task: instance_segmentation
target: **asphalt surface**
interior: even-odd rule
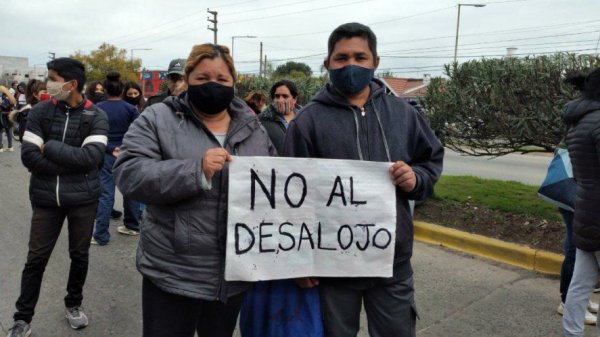
[[[448,175],[471,175],[484,178],[515,181],[530,185],[539,186],[545,177],[547,168],[552,158],[552,154],[524,154],[514,153],[499,157],[476,157],[463,155],[446,148],[444,162],[444,169],[443,174]]]
[[[416,243],[413,260],[415,275],[416,299],[420,317],[417,326],[418,336],[444,337],[449,336],[474,337],[560,336],[561,332],[560,316],[554,313],[559,301],[557,279],[545,277],[536,273],[509,267],[434,246]],[[84,292],[84,307],[90,318],[90,327],[76,332],[67,325],[63,315],[63,300],[69,263],[65,229],[62,233],[46,271],[40,298],[32,324],[33,336],[141,336],[141,278],[135,267],[135,253],[137,238],[118,235],[115,227],[121,223],[115,220],[111,225],[112,239],[109,245],[104,247],[91,246],[90,268]],[[26,256],[31,212],[27,194],[28,184],[28,173],[21,165],[18,152],[0,154],[0,245],[0,332],[6,333],[12,322],[14,306],[19,290],[20,277]],[[363,314],[359,336],[367,336],[366,319]],[[600,332],[589,326],[585,336],[597,336]]]

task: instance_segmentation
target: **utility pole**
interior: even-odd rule
[[[50,59],[53,60],[55,59],[55,54],[57,53],[53,52],[48,52],[49,56]]]
[[[268,77],[267,66],[267,56],[265,53],[264,58],[264,63],[263,67],[264,75],[265,78]]]
[[[260,50],[259,65],[260,63],[259,72],[259,77],[262,77],[263,69],[263,65],[262,61],[263,57],[263,44],[264,43],[260,42]]]
[[[210,19],[210,17],[207,17],[207,21],[213,23],[213,27],[207,26],[208,31],[209,30],[212,30],[214,33],[214,44],[217,44],[217,30],[218,32],[217,23],[217,16],[218,12],[216,11],[209,11],[211,10],[207,8],[207,12],[212,15],[213,15],[213,19]]]

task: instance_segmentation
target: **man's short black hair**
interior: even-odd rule
[[[359,23],[354,22],[350,23],[343,24],[336,28],[330,35],[328,41],[328,52],[327,59],[329,59],[335,47],[336,43],[343,39],[349,39],[355,37],[361,37],[366,39],[368,43],[369,48],[373,55],[374,59],[378,58],[377,57],[377,39],[374,33],[369,27]]]
[[[278,87],[283,86],[287,87],[289,90],[293,98],[297,98],[298,96],[298,90],[294,82],[293,82],[289,80],[280,80],[273,85],[270,90],[270,98],[273,99],[276,91]]]
[[[48,62],[47,65],[48,70],[53,70],[61,77],[68,81],[77,80],[77,91],[82,93],[85,82],[86,82],[85,67],[83,63],[77,60],[70,58],[62,57],[64,58],[57,58]]]

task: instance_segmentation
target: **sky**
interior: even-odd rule
[[[171,58],[187,58],[193,45],[213,41],[213,32],[207,29],[208,10],[217,11],[217,42],[231,47],[232,36],[256,36],[256,38],[235,38],[233,54],[238,73],[259,73],[260,41],[268,60],[275,67],[288,61],[305,62],[319,75],[327,50],[327,39],[332,30],[345,22],[359,22],[370,26],[377,36],[381,59],[378,72],[391,72],[394,76],[419,78],[426,74],[443,75],[443,65],[453,62],[458,8],[456,0],[262,0],[105,0],[92,2],[80,0],[1,0],[3,9],[0,13],[1,45],[0,55],[28,57],[30,67],[46,65],[51,51],[58,57],[67,56],[77,51],[88,53],[106,42],[127,50],[128,57],[140,58],[146,69],[166,69]],[[461,4],[485,4],[485,7],[461,6],[458,51],[458,62],[485,57],[491,58],[505,56],[508,48],[515,47],[517,56],[548,54],[559,51],[570,51],[582,54],[596,54],[600,37],[600,0],[495,0],[491,1],[462,1]]]

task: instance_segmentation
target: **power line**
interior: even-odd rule
[[[299,1],[291,3],[278,4],[275,6],[266,7],[251,9],[241,11],[233,12],[227,12],[223,13],[223,15],[232,16],[230,15],[242,14],[246,14],[250,12],[260,11],[269,10],[267,9],[286,7],[293,6],[299,4],[310,2],[318,1],[320,0],[302,0],[304,1]]]
[[[304,10],[280,14],[263,16],[254,18],[237,20],[221,23],[224,25],[228,24],[244,22],[257,21],[264,20],[277,17],[277,18],[285,16],[293,15],[303,13],[333,8],[350,6],[355,4],[368,2],[375,1],[373,0],[360,0],[358,1],[341,4],[327,6],[323,7],[315,8]]]
[[[446,7],[432,10],[415,14],[394,19],[377,22],[372,23],[368,23],[367,26],[369,26],[381,24],[394,21],[399,21],[401,20],[415,17],[429,14],[449,9],[456,6],[449,6],[451,7]],[[325,30],[323,31],[304,33],[289,34],[283,35],[271,35],[261,36],[261,38],[266,39],[272,38],[293,37],[309,35],[314,35],[326,33],[330,33],[332,30]]]
[[[462,51],[469,50],[484,50],[489,49],[508,48],[513,47],[524,48],[532,46],[555,45],[569,45],[583,43],[587,43],[596,42],[596,38],[592,40],[561,41],[556,42],[534,43],[527,44],[523,45],[515,45],[491,46],[476,48],[461,48]],[[453,46],[447,45],[449,46],[422,48],[406,49],[390,51],[384,51],[379,53],[382,57],[386,54],[393,53],[420,53],[425,51],[434,52],[442,52],[453,51]],[[460,46],[480,45],[480,43],[474,43],[470,44],[464,44]]]
[[[527,28],[512,29],[508,30],[504,30],[485,32],[481,32],[469,34],[461,34],[461,37],[465,37],[487,35],[501,35],[511,33],[515,33],[519,32],[522,33],[526,33],[532,31],[539,31],[542,28],[555,27],[559,25],[554,25],[552,26],[537,26],[540,29],[530,30]],[[415,39],[394,41],[382,43],[378,45],[386,45],[403,43],[410,42],[418,42],[435,40],[451,38],[455,38],[455,35],[449,35],[445,36],[441,36],[421,38]],[[564,23],[559,26],[575,25],[579,25],[576,23]],[[599,23],[600,20],[592,20]],[[533,26],[531,28],[537,27],[535,26]]]
[[[445,56],[423,55],[408,56],[406,55],[387,55],[382,57],[388,58],[399,59],[451,59],[452,55]],[[540,55],[552,54],[561,53],[572,53],[588,51],[595,50],[594,48],[590,49],[564,50],[559,51],[545,52],[540,52],[520,53],[512,54],[515,56]],[[483,55],[461,55],[457,57],[462,58],[474,58],[497,57],[502,57],[507,55],[505,54],[485,54]]]

